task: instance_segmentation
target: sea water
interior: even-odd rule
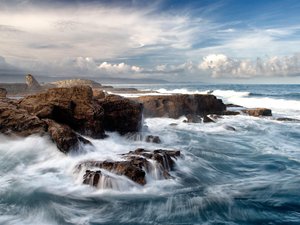
[[[279,121],[275,118],[287,118],[300,119],[300,85],[217,85],[195,84],[166,84],[162,85],[134,85],[141,89],[151,91],[155,94],[191,93],[212,93],[225,102],[250,107],[266,107],[272,109],[273,117],[258,118],[245,115],[225,116],[214,123],[183,123],[184,117],[178,119],[162,118],[145,119],[144,123],[148,128],[144,133],[161,136],[162,144],[147,143],[142,140],[135,141],[109,132],[109,138],[102,140],[89,139],[95,147],[83,146],[80,153],[65,155],[57,150],[56,146],[46,137],[31,136],[26,138],[21,138],[0,136],[0,224],[7,225],[20,224],[29,225],[80,224],[84,225],[101,224],[300,224],[300,123],[296,121]],[[141,147],[151,150],[162,148],[182,151],[182,157],[177,159],[175,170],[170,174],[175,178],[166,180],[147,174],[147,183],[144,187],[139,185],[120,175],[113,189],[103,187],[98,189],[82,184],[82,174],[78,174],[74,169],[77,164],[85,160],[122,160],[121,154]],[[228,129],[230,125],[235,131]]]

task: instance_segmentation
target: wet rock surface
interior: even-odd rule
[[[170,171],[174,170],[175,165],[175,161],[180,155],[180,151],[164,150],[160,149],[152,151],[150,151],[143,149],[138,149],[122,155],[125,161],[86,161],[81,163],[76,166],[76,171],[81,171],[79,170],[85,169],[85,173],[83,177],[83,183],[88,184],[93,186],[102,185],[98,183],[103,173],[98,169],[103,169],[112,173],[119,175],[123,175],[138,184],[142,185],[146,185],[146,173],[150,173],[154,171],[159,172],[156,175],[163,179],[167,179],[171,178]]]
[[[157,143],[157,144],[161,143],[161,140],[159,136],[149,135],[147,135],[145,139],[146,142],[153,143]]]
[[[59,124],[55,122],[52,120],[45,120],[48,126],[48,132],[50,136],[50,137],[56,144],[59,150],[65,153],[67,153],[71,151],[71,150],[75,150],[79,149],[80,143],[92,145],[91,142],[81,136],[77,134],[68,126],[63,124]]]

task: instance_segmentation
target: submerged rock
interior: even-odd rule
[[[275,120],[279,121],[290,122],[300,122],[300,120],[299,119],[289,118],[283,117],[285,118],[278,118]]]
[[[51,119],[61,124],[65,124],[81,134],[97,138],[101,138],[105,137],[102,121],[104,116],[104,110],[93,97],[93,93],[91,88],[87,86],[75,86],[77,87],[65,88],[56,88],[50,89],[46,92],[28,96],[19,101],[19,105],[26,110],[42,119]]]
[[[104,110],[103,126],[105,130],[110,131],[117,131],[122,135],[133,132],[137,132],[141,129],[142,123],[142,104],[139,103],[132,100],[115,95],[109,95],[104,98],[98,100],[99,104]]]
[[[182,116],[190,114],[193,115],[201,115],[201,116],[209,114],[221,114],[226,108],[226,107],[221,100],[212,95],[203,95],[197,94],[193,95],[179,94],[174,95],[168,95],[150,96],[146,96],[138,97],[136,100],[144,104],[144,117],[163,117],[178,118]]]
[[[145,140],[146,142],[157,143],[157,144],[161,143],[161,140],[159,136],[147,135],[149,136],[146,136]]]
[[[85,168],[85,173],[83,177],[83,183],[88,184],[94,186],[100,186],[99,181],[102,175],[100,168],[113,173],[119,175],[123,175],[138,184],[142,185],[146,185],[146,173],[150,173],[155,170],[159,179],[167,179],[171,178],[169,171],[173,170],[175,165],[174,159],[180,156],[180,151],[159,150],[149,151],[142,149],[138,149],[122,155],[124,156],[125,161],[86,161],[81,163],[76,166],[76,170],[79,171]],[[152,163],[151,160],[155,162],[155,164]],[[98,170],[93,171],[95,168]]]
[[[271,109],[263,108],[256,108],[252,109],[246,109],[241,111],[251,116],[259,117],[260,116],[272,116],[272,112]]]

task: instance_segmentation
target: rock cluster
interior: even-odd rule
[[[62,152],[68,152],[73,149],[78,147],[81,143],[88,144],[89,142],[80,135],[96,138],[102,138],[106,137],[105,130],[112,131],[117,131],[121,134],[132,132],[138,132],[140,127],[142,115],[142,106],[138,103],[132,101],[121,97],[116,98],[109,96],[101,102],[94,98],[92,89],[88,86],[76,86],[69,88],[56,88],[50,89],[45,92],[28,96],[18,101],[5,98],[0,98],[0,132],[8,135],[13,134],[23,136],[27,136],[33,134],[43,134],[48,133],[51,138]],[[111,124],[106,122],[111,120]]]
[[[125,154],[123,154],[124,161],[86,161],[81,163],[76,166],[76,170],[79,171],[84,169],[85,173],[83,177],[83,183],[98,187],[101,176],[106,176],[100,170],[105,170],[116,174],[117,175],[123,175],[140,185],[145,185],[147,181],[146,180],[146,173],[150,173],[153,169],[154,170],[159,172],[158,176],[162,179],[167,179],[171,178],[170,171],[174,170],[175,161],[180,155],[180,151],[164,150],[160,149],[152,151],[150,151],[143,149],[138,149]],[[148,160],[152,159],[156,164],[154,165]]]

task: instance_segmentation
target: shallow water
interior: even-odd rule
[[[160,136],[163,142],[159,144],[152,144],[141,141],[132,141],[113,133],[105,140],[91,140],[95,147],[82,147],[81,151],[67,156],[59,152],[56,147],[48,138],[34,136],[23,139],[0,137],[0,224],[149,224],[300,224],[300,122],[281,122],[271,118],[258,118],[241,115],[238,116],[226,116],[215,123],[201,124],[187,124],[182,122],[184,118],[175,119],[161,118],[146,119],[144,122],[148,127],[147,133]],[[176,161],[176,170],[170,173],[175,179],[163,180],[157,179],[151,174],[147,174],[147,184],[142,187],[123,177],[118,176],[118,189],[98,189],[82,184],[82,176],[73,171],[76,164],[82,161],[90,159],[102,160],[121,159],[120,155],[140,147],[151,149],[180,149],[183,156]],[[300,112],[299,85],[282,86],[278,85],[272,86],[245,86],[241,85],[229,86],[190,85],[185,87],[167,85],[153,88],[162,93],[175,92],[190,93],[211,91],[228,103],[240,104],[247,107],[262,106],[272,108],[275,117],[299,118]],[[229,130],[229,126],[234,127],[236,131]],[[140,88],[149,89],[148,85]],[[169,125],[176,122],[176,126]]]

